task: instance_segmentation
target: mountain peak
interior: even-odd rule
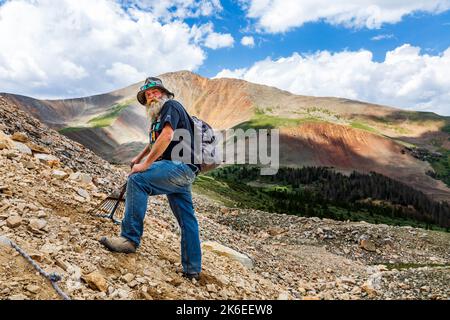
[[[236,79],[209,79],[187,70],[160,74],[165,85],[186,108],[190,114],[203,119],[216,129],[245,128],[275,128],[281,130],[281,165],[299,166],[310,165],[329,165],[345,170],[353,169],[365,171],[369,168],[411,185],[437,199],[449,199],[450,190],[444,183],[428,175],[433,169],[430,163],[421,161],[404,150],[405,146],[416,146],[435,152],[439,148],[450,149],[449,118],[426,113],[411,112],[347,99],[300,96],[272,87],[252,83]],[[31,100],[18,96],[10,95],[5,97],[53,128],[64,132],[69,137],[84,144],[109,161],[128,161],[141,145],[147,143],[147,133],[148,125],[144,109],[136,100],[139,83],[107,94],[77,99],[53,101]],[[364,145],[362,141],[371,141],[372,145]],[[329,145],[330,137],[337,143]],[[339,157],[327,156],[336,153]],[[100,123],[98,119],[108,119]]]

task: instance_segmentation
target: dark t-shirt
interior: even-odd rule
[[[194,164],[194,135],[193,126],[188,114],[182,105],[182,104],[175,100],[168,100],[162,107],[158,120],[153,123],[150,129],[150,143],[153,144],[156,140],[167,122],[175,132],[174,138],[162,155],[160,159],[167,160],[179,160],[185,163]],[[179,144],[184,142],[182,138],[177,138],[177,129],[185,129],[190,136],[191,142],[190,144],[184,143],[182,149],[179,145],[180,152],[175,154],[172,159],[172,150]],[[189,150],[190,156],[183,157],[183,150]],[[180,141],[173,141],[178,140]]]

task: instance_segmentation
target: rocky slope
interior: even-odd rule
[[[90,210],[102,199],[106,197],[105,192],[125,181],[126,173],[122,169],[113,167],[88,151],[11,106],[5,103],[0,110],[0,122],[2,129],[0,136],[0,174],[2,181],[0,188],[0,234],[18,244],[48,271],[56,271],[64,277],[61,286],[73,299],[107,298],[114,299],[164,299],[247,298],[258,299],[277,298],[283,289],[238,262],[206,250],[204,256],[205,272],[198,284],[181,279],[179,257],[179,234],[164,219],[148,217],[146,237],[138,254],[126,256],[109,253],[99,244],[98,239],[101,235],[110,235],[118,233],[118,226],[89,214]],[[13,298],[54,299],[58,298],[49,284],[39,277],[27,262],[8,246],[0,246],[0,298]],[[151,200],[150,211],[168,210],[162,206],[165,201],[161,198]],[[52,149],[67,143],[67,155],[63,149],[58,153]]]
[[[434,179],[425,173],[434,169],[428,162],[417,159],[407,152],[402,152],[404,146],[390,139],[365,131],[338,124],[324,123],[308,123],[298,127],[286,128],[281,129],[280,140],[280,163],[285,165],[295,167],[300,163],[305,166],[329,166],[334,167],[344,172],[351,172],[355,169],[360,172],[368,173],[372,171],[379,173],[409,185],[425,193],[431,198],[440,201],[450,201],[450,190],[442,181]]]
[[[55,271],[62,275],[61,288],[74,299],[428,299],[450,299],[450,261],[450,234],[417,229],[334,221],[326,219],[298,217],[224,207],[200,195],[195,195],[194,202],[200,224],[204,258],[204,272],[199,282],[185,280],[180,276],[179,231],[176,222],[164,197],[150,198],[142,246],[136,254],[124,255],[107,252],[98,242],[99,236],[119,233],[119,227],[106,220],[90,215],[90,210],[103,199],[110,190],[120,185],[126,177],[125,169],[112,166],[81,146],[60,135],[5,101],[0,101],[0,236],[9,238],[19,245],[48,272]],[[49,282],[43,278],[16,252],[8,246],[0,245],[0,299],[59,299]],[[218,247],[217,242],[227,247]]]

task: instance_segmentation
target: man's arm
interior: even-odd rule
[[[161,133],[158,137],[151,149],[149,154],[143,163],[133,166],[131,173],[139,172],[147,170],[155,160],[156,160],[162,155],[169,145],[173,138],[174,132],[172,128],[169,123],[166,123]]]
[[[132,159],[131,163],[131,167],[133,167],[133,165],[140,163],[145,156],[149,153],[151,148],[150,145],[151,144],[147,144],[145,148],[135,157]]]

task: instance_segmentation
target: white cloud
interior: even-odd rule
[[[191,27],[178,19],[165,23],[161,22],[157,13],[130,7],[125,10],[118,2],[111,0],[60,0],[56,6],[54,0],[16,0],[0,5],[0,91],[17,93],[42,98],[72,97],[95,94],[112,90],[143,80],[145,76],[183,69],[195,71],[206,60],[206,55],[202,48],[204,44],[196,41],[193,31],[197,26]],[[179,11],[176,16],[203,15],[210,14],[220,6],[220,1],[193,1],[187,1],[183,12]],[[202,33],[201,38],[206,38],[210,33],[214,34],[212,24],[210,29]],[[180,0],[159,2],[169,8],[168,4],[181,3]],[[218,37],[216,47],[230,40]],[[214,45],[214,36],[210,41],[209,45]],[[196,9],[189,14],[188,9]]]
[[[450,71],[450,48],[437,57],[421,53],[419,48],[406,44],[387,53],[384,62],[374,62],[372,53],[365,50],[350,52],[331,53],[327,51],[318,52],[311,55],[301,55],[295,52],[292,56],[275,60],[267,59],[257,62],[249,68],[230,70],[225,69],[217,74],[216,78],[227,77],[244,79],[248,81],[276,87],[298,94],[306,95],[342,97],[347,98],[414,110],[431,111],[444,115],[450,115],[450,79],[448,75]]]
[[[254,47],[255,44],[254,39],[252,36],[244,36],[241,40],[241,44],[245,46],[252,47]]]
[[[213,32],[213,33],[208,34],[208,35],[205,40],[205,46],[212,49],[215,49],[227,47],[232,47],[234,43],[234,40],[231,34],[222,34]]]
[[[232,47],[234,44],[234,39],[231,34],[227,34],[217,33],[213,31],[214,27],[212,23],[208,23],[198,26],[194,25],[191,31],[191,35],[195,43],[201,44],[211,49],[216,49],[228,47]]]
[[[122,5],[125,7],[130,7],[139,9],[149,11],[163,21],[167,22],[173,19],[183,19],[204,16],[210,16],[223,10],[220,0],[121,0]]]
[[[242,0],[240,1],[247,13],[247,17],[257,19],[257,28],[270,33],[285,32],[292,28],[299,27],[308,22],[325,21],[333,25],[341,25],[351,28],[360,28],[365,27],[371,29],[379,28],[383,23],[397,23],[406,15],[420,11],[431,13],[440,13],[450,9],[450,0],[336,0],[332,1],[326,0]]]
[[[378,35],[371,38],[372,41],[379,41],[389,39],[395,38],[396,37],[392,34],[380,34],[382,35]]]
[[[110,69],[106,70],[105,74],[111,77],[114,82],[119,82],[123,81],[129,84],[133,83],[137,79],[144,79],[147,75],[143,72],[138,71],[135,67],[129,65],[121,62],[115,62]]]

